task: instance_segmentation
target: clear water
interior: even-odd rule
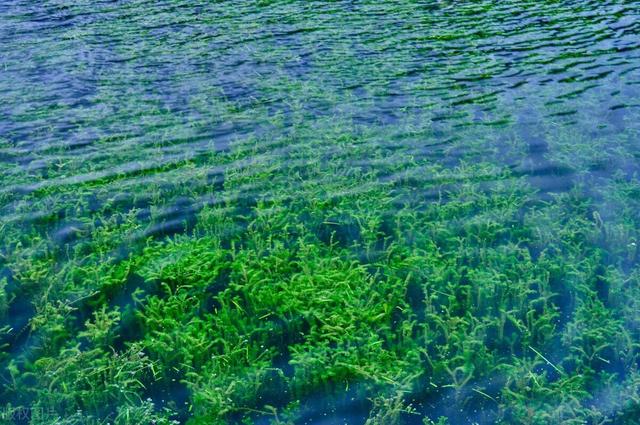
[[[638,248],[640,224],[640,3],[633,1],[336,1],[332,2],[258,1],[7,1],[0,3],[0,403],[8,423],[430,423],[637,423],[640,417],[640,337]]]

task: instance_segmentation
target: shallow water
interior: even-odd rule
[[[2,418],[14,423],[323,423],[633,423],[640,415],[640,338],[638,249],[640,222],[640,3],[632,1],[461,1],[209,2],[163,1],[8,1],[0,4],[0,340]]]

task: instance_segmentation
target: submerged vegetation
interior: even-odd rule
[[[0,49],[7,52],[0,87],[5,94],[0,137],[0,421],[35,424],[307,424],[311,423],[420,424],[640,424],[640,195],[639,22],[636,10],[624,2],[438,2],[352,2],[207,2],[198,6],[172,0],[155,6],[142,2],[29,6],[17,1],[1,7]]]

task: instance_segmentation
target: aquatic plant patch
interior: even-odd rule
[[[0,92],[0,365],[0,421],[10,424],[452,424],[640,424],[639,324],[640,134],[640,20],[633,2],[414,2],[294,2],[290,1],[170,2],[9,2],[0,6]]]

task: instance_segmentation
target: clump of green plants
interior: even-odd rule
[[[371,425],[420,424],[634,424],[640,416],[639,213],[637,71],[628,47],[611,48],[607,42],[634,28],[617,28],[632,11],[613,5],[522,2],[425,5],[419,2],[304,2],[270,1],[189,5],[174,0],[161,4],[68,4],[69,24],[44,26],[25,41],[34,13],[7,13],[0,89],[6,98],[8,119],[0,138],[0,419],[8,423],[52,424],[242,424],[361,423]],[[63,11],[46,4],[42,14],[56,17]],[[29,72],[33,67],[51,76],[41,81]]]

